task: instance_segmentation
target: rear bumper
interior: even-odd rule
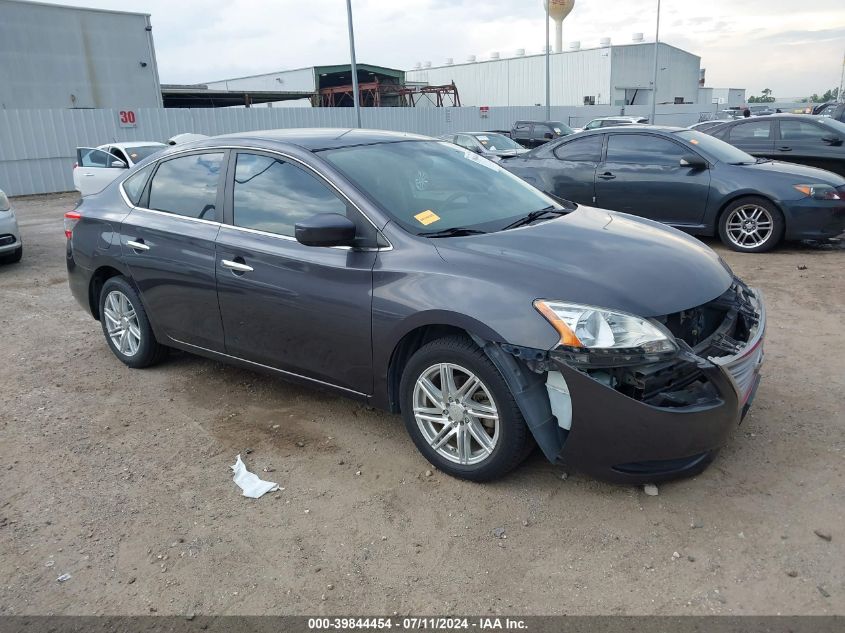
[[[689,406],[654,406],[628,396],[583,372],[559,361],[554,362],[568,386],[571,399],[572,421],[563,448],[556,461],[568,469],[579,471],[603,480],[633,484],[655,482],[697,474],[705,469],[750,408],[760,380],[759,370],[762,362],[765,331],[765,310],[758,292],[760,320],[757,330],[737,353],[719,358],[697,358],[691,355],[687,361],[701,371],[702,396]]]
[[[786,223],[785,238],[789,240],[807,240],[828,239],[840,236],[845,230],[845,201],[826,200],[817,200],[810,198],[804,198],[800,200],[783,202],[779,203],[784,212]]]

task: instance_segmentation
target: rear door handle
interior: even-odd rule
[[[613,174],[609,172],[604,172],[606,173],[601,174],[598,176],[600,179],[607,180],[611,180],[616,178],[617,177]]]
[[[127,245],[137,251],[146,251],[150,250],[150,246],[146,245],[143,241],[138,241],[128,240]]]
[[[230,260],[221,259],[221,265],[226,268],[236,272],[252,272],[254,269],[250,266],[244,263],[239,262]]]
[[[788,151],[792,151],[792,148],[788,146],[782,146],[777,149],[780,151],[784,151],[784,152]]]

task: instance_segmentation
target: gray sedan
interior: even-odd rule
[[[508,137],[498,133],[488,132],[476,132],[472,133],[465,133],[449,134],[438,137],[442,140],[453,143],[496,162],[505,157],[511,157],[520,155],[529,151]]]
[[[715,253],[691,237],[641,218],[557,202],[478,154],[429,138],[381,131],[320,129],[242,133],[185,144],[158,153],[66,214],[66,258],[71,292],[86,311],[100,321],[106,343],[119,361],[137,369],[162,361],[171,347],[312,385],[400,414],[421,455],[445,473],[479,482],[502,476],[526,458],[536,441],[548,460],[613,481],[648,482],[697,473],[709,463],[749,407],[758,382],[766,320],[762,296],[738,280]]]
[[[0,261],[5,262],[17,262],[21,260],[23,249],[20,233],[15,214],[5,193],[0,189]]]

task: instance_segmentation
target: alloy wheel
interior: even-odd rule
[[[429,367],[421,373],[415,384],[413,394],[413,413],[419,429],[429,446],[446,460],[463,465],[471,465],[481,463],[492,454],[498,442],[500,433],[499,412],[489,390],[475,374],[465,368],[453,363],[439,363]]]
[[[774,221],[769,211],[764,207],[754,204],[749,204],[738,207],[731,212],[726,221],[726,231],[728,238],[733,244],[741,249],[752,249],[763,245],[772,237],[774,229]]]
[[[137,353],[141,344],[141,332],[136,311],[128,297],[122,292],[118,290],[112,290],[105,299],[103,311],[108,335],[115,348],[124,356],[131,357]]]

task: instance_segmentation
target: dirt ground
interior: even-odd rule
[[[75,196],[57,195],[15,200],[25,246],[22,264],[0,266],[0,474],[0,614],[566,614],[845,614],[845,336],[845,249],[792,246],[761,256],[735,254],[710,241],[742,278],[765,291],[769,314],[767,357],[755,406],[712,466],[699,477],[661,485],[658,497],[646,496],[640,488],[609,485],[575,474],[565,478],[538,453],[506,480],[484,486],[452,479],[430,468],[412,445],[399,418],[321,392],[181,353],[151,370],[128,370],[108,351],[99,326],[75,302],[67,289],[62,218]],[[240,452],[252,471],[284,488],[257,501],[241,497],[228,469]],[[493,529],[504,528],[506,538],[494,538]]]

